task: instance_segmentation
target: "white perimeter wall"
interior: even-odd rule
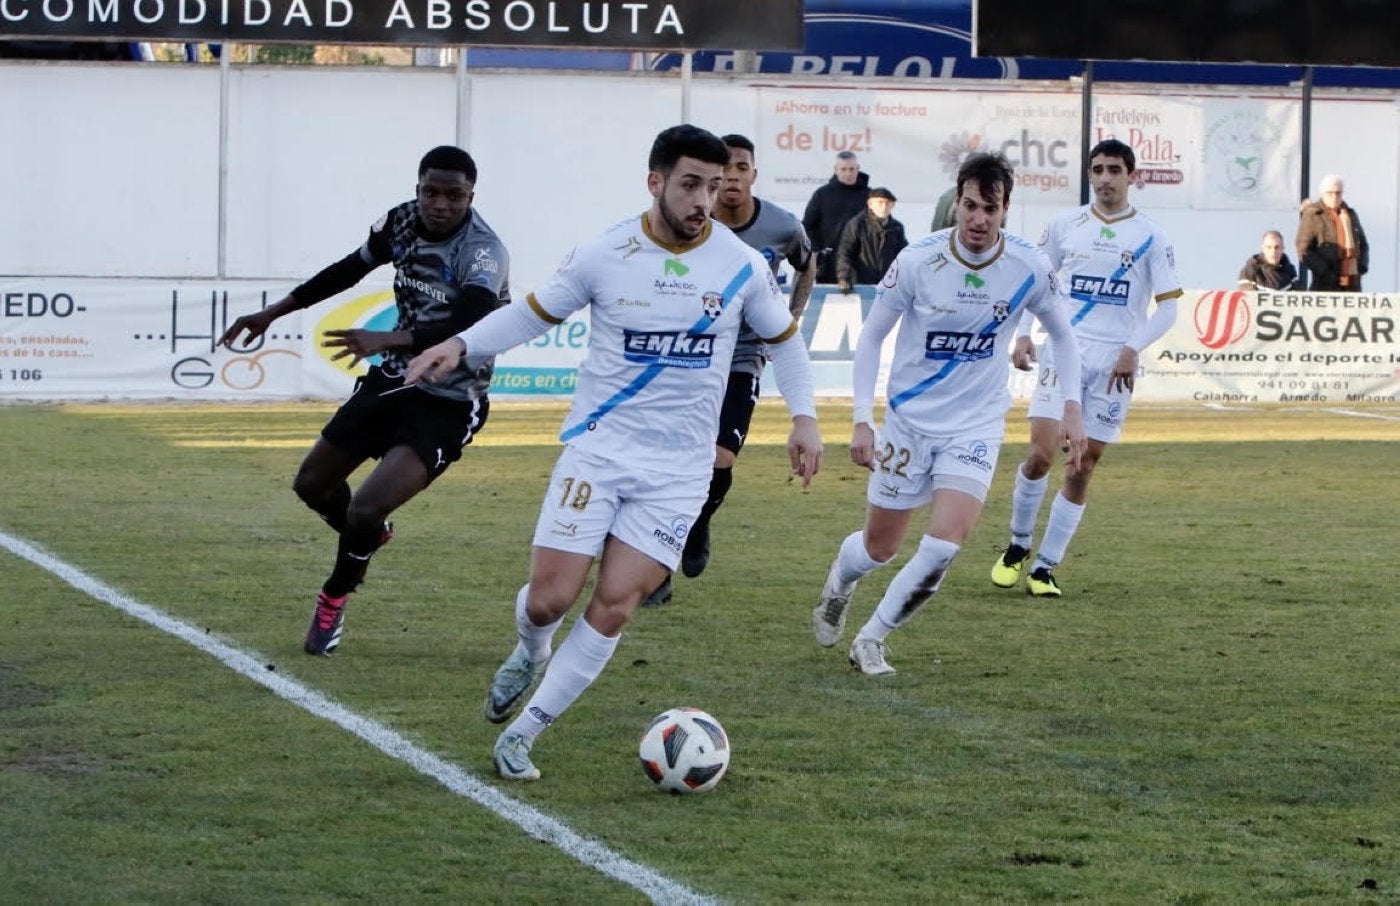
[[[215,277],[298,281],[359,245],[371,223],[390,206],[411,197],[417,160],[433,144],[462,142],[481,168],[476,206],[507,242],[513,257],[513,285],[522,292],[546,276],[574,243],[646,205],[645,158],[655,132],[682,119],[683,85],[676,74],[472,74],[461,96],[453,69],[230,68],[225,272],[220,275],[219,194],[220,70],[212,66],[0,62],[0,276]],[[791,84],[697,75],[690,96],[691,120],[716,132],[744,132],[759,141],[759,192],[800,213],[811,186],[779,185],[767,176],[776,170],[829,176],[832,151],[780,157],[771,140],[783,121],[772,109],[774,92],[819,99],[876,93],[930,109],[928,122],[875,125],[904,142],[898,153],[888,137],[861,156],[865,168],[902,198],[895,212],[914,239],[926,233],[935,198],[949,184],[936,139],[911,147],[909,136],[953,134],[968,124],[939,121],[938,111],[978,93],[1014,98],[1007,85],[983,83],[955,90],[893,81]],[[1312,176],[1340,172],[1372,243],[1369,291],[1400,288],[1400,103],[1392,93],[1318,93],[1313,110]],[[1137,199],[1173,236],[1184,286],[1229,286],[1264,228],[1280,228],[1290,243],[1297,219],[1295,197],[1226,209],[1153,204],[1149,189]],[[1051,214],[1077,201],[1076,160],[1070,167],[1072,195],[1016,190],[1009,227],[1034,240]],[[1131,87],[1137,108],[1150,108],[1157,91],[1168,106],[1246,98],[1229,90]],[[1290,188],[1298,184],[1299,148],[1275,147]],[[1025,85],[1026,98],[1049,91],[1064,108],[1078,104],[1072,88]],[[1253,91],[1250,96],[1286,106],[1296,120],[1297,93]],[[1061,126],[1077,156],[1078,116]],[[1095,99],[1108,104],[1124,86],[1102,86]],[[1179,134],[1186,158],[1200,153]]]

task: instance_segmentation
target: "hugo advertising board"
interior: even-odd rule
[[[1134,395],[1140,399],[1235,403],[1314,403],[1343,404],[1400,400],[1400,319],[1400,293],[1328,293],[1225,290],[1188,290],[1180,300],[1177,322],[1168,335],[1144,351],[1140,361],[1143,377]]]

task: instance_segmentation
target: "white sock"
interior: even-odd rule
[[[526,583],[517,593],[515,613],[518,641],[517,650],[534,664],[546,659],[550,656],[552,640],[564,617],[544,626],[535,626],[529,619],[526,612],[526,602],[530,586]]]
[[[574,621],[570,632],[552,658],[538,688],[507,730],[532,740],[564,712],[601,673],[617,647],[620,637],[606,637],[589,625],[583,616]]]
[[[837,581],[841,584],[836,590],[839,594],[850,594],[859,580],[887,562],[873,559],[866,550],[863,530],[859,530],[847,536],[842,543],[834,564]]]
[[[916,552],[894,577],[873,614],[856,636],[883,641],[894,629],[907,622],[922,605],[936,592],[953,560],[960,549],[960,545],[925,534],[921,540]]]
[[[1060,492],[1053,500],[1044,535],[1032,570],[1040,568],[1052,569],[1063,561],[1067,549],[1080,523],[1086,504],[1075,504],[1069,501]]]
[[[1031,548],[1038,514],[1048,487],[1049,473],[1036,480],[1027,479],[1018,466],[1013,491],[1010,524],[1011,543],[1027,549]]]

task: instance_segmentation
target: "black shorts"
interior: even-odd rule
[[[376,366],[356,381],[355,390],[325,425],[321,435],[329,442],[353,455],[379,459],[392,447],[403,445],[412,448],[428,470],[430,481],[442,474],[449,465],[460,458],[462,447],[470,443],[487,421],[490,401],[485,397],[472,401],[463,401],[431,395],[418,387],[405,387],[402,377],[388,377]]]
[[[727,387],[720,414],[716,445],[732,452],[737,455],[743,447],[760,392],[760,381],[759,376],[741,372],[731,372],[728,377]]]

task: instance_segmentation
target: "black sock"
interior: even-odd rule
[[[323,592],[330,597],[341,597],[350,593],[363,581],[371,557],[379,545],[383,522],[377,522],[366,528],[342,531],[339,539],[335,564],[332,573],[323,586]]]
[[[714,513],[719,509],[732,485],[733,479],[733,468],[714,468],[707,499],[702,508],[700,519],[707,522]]]

